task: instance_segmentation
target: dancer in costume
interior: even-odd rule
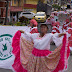
[[[47,19],[45,23],[47,24],[51,24],[53,27],[54,22],[55,22],[52,17],[51,17],[47,18]]]
[[[68,30],[67,34],[68,32],[68,35],[69,45],[71,53],[72,56],[72,22],[70,22]]]
[[[69,19],[66,19],[63,25],[63,32],[66,32],[68,29],[69,21],[70,23]]]
[[[21,68],[16,70],[17,72],[20,72],[21,71],[21,72],[26,72],[26,70],[22,66],[20,62],[20,48],[13,47],[15,49],[13,51],[14,54],[14,53],[16,58],[14,62],[16,63],[16,62],[18,62],[19,64],[18,64],[18,67]],[[37,26],[39,24],[37,22],[35,19],[30,20],[30,32],[32,35],[33,33],[38,33]],[[31,41],[31,39],[26,37],[25,35],[23,35],[25,39],[26,38],[27,40]],[[18,51],[16,52],[16,50]],[[19,60],[17,61],[17,60]],[[18,42],[17,42],[18,43]],[[15,52],[16,52],[16,53]],[[14,65],[13,66],[14,66]],[[15,66],[16,67],[16,66]],[[21,69],[21,70],[20,70]]]
[[[70,17],[70,22],[72,22],[72,14]]]
[[[59,31],[60,27],[59,29],[60,25],[60,23],[59,22],[55,22],[52,28],[52,32],[53,34],[56,33],[60,33],[60,29]]]
[[[50,17],[52,23],[52,27],[53,26],[55,22],[54,17],[52,14]]]
[[[33,33],[38,33],[37,26],[38,24],[36,20],[35,19],[31,19],[33,20],[30,20],[30,31],[31,35]]]
[[[41,24],[40,27],[41,28],[40,31],[41,29],[40,33],[35,33],[33,34],[25,32],[21,30],[18,31],[13,38],[12,46],[14,51],[15,47],[16,49],[20,49],[20,63],[17,58],[18,54],[17,55],[17,50],[14,52],[12,53],[14,53],[16,57],[15,61],[13,65],[13,69],[14,68],[16,72],[26,72],[24,71],[25,70],[28,72],[57,72],[62,71],[62,72],[67,69],[68,59],[70,51],[68,47],[68,44],[66,39],[66,35],[65,33],[59,34],[58,33],[54,34],[50,33],[46,33],[48,32],[48,25],[46,24]],[[49,51],[50,49],[50,42],[53,40],[54,41],[57,47],[54,51]],[[32,41],[31,42],[27,40],[22,37],[21,38],[21,33],[25,33],[23,34],[27,36],[27,37],[31,38]],[[59,37],[62,37],[60,36],[64,36],[63,41],[63,42],[61,41]],[[21,63],[22,67],[21,69],[20,65]],[[23,71],[23,67],[25,69]]]

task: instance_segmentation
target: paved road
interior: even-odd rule
[[[71,55],[69,59],[68,70],[65,72],[72,72],[72,57]],[[10,70],[0,69],[0,72],[13,72]],[[56,48],[55,45],[52,45],[51,48],[51,50],[54,50]]]

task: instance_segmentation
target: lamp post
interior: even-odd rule
[[[8,15],[8,10],[9,2],[10,1],[6,0],[6,12],[5,21],[4,25],[8,24],[7,23]]]

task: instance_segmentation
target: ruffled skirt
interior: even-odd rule
[[[66,44],[66,34],[63,39],[63,44],[62,44],[57,48],[53,51],[45,50],[39,50],[33,47],[33,43],[28,41],[21,37],[20,39],[20,37],[21,35],[19,31],[15,34],[15,35],[13,39],[13,43],[12,44],[13,48],[13,52],[15,56],[16,57],[14,62],[13,67],[14,68],[16,72],[57,72],[62,71],[67,69],[68,61],[69,54],[70,52],[69,48]]]

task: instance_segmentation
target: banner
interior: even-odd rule
[[[17,26],[19,27],[15,26],[0,26],[0,68],[11,69],[12,69],[12,65],[14,61],[15,57],[12,53],[12,39],[14,35],[18,30],[22,30],[27,31],[29,32],[29,28],[25,26]]]

